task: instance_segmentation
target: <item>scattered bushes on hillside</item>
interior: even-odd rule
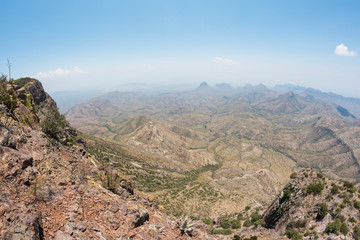
[[[58,111],[54,109],[47,114],[45,119],[41,122],[41,126],[44,133],[50,137],[57,140],[61,140],[59,138],[63,129],[66,125],[65,115],[60,115]]]

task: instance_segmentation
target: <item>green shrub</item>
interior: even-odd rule
[[[203,223],[207,225],[210,225],[211,223],[211,219],[202,219]]]
[[[317,177],[323,180],[325,179],[325,176],[321,173],[317,173]]]
[[[354,217],[350,217],[352,218],[349,218],[349,222],[353,223],[357,222],[356,221]]]
[[[355,226],[353,230],[353,236],[355,240],[360,240],[360,226]]]
[[[239,220],[232,220],[231,224],[231,228],[233,229],[237,229],[241,228],[241,221]]]
[[[231,226],[231,222],[227,219],[222,219],[219,224],[221,228],[222,227],[224,229],[229,229]]]
[[[229,235],[232,233],[231,229],[220,229],[210,228],[210,233],[213,234]]]
[[[249,220],[245,220],[247,221],[244,221],[243,226],[245,227],[249,227],[253,225],[253,222]]]
[[[48,113],[45,119],[41,122],[41,126],[44,133],[50,137],[54,139],[59,140],[59,134],[60,136],[62,130],[66,125],[67,124],[64,115],[60,115],[58,111],[54,109]]]
[[[331,192],[332,194],[336,194],[340,192],[339,191],[340,187],[334,183],[333,182]]]
[[[261,219],[261,215],[257,212],[255,212],[250,215],[252,223],[253,222],[255,222]]]
[[[260,219],[254,222],[255,227],[256,226],[260,226],[265,227],[266,225],[266,223],[264,219]]]
[[[354,188],[354,184],[348,181],[343,181],[343,186],[348,189]]]
[[[321,220],[325,217],[328,212],[328,207],[326,203],[322,203],[320,206],[317,217],[317,220]]]
[[[347,235],[347,234],[349,231],[349,229],[346,223],[344,222],[343,222],[340,227],[340,231],[343,235]]]
[[[324,188],[324,185],[322,183],[318,183],[316,184],[312,184],[308,186],[307,190],[307,194],[320,194]]]
[[[300,234],[300,233],[295,230],[291,229],[287,229],[285,233],[285,234],[289,239],[296,240],[302,240],[303,238]]]
[[[285,199],[283,200],[288,199],[291,197],[291,193],[293,193],[288,189],[286,189],[283,193],[283,198],[281,199]]]
[[[356,209],[360,210],[360,201],[356,201],[356,199],[353,203],[353,205]]]
[[[297,173],[295,172],[294,172],[290,175],[290,179],[295,179],[297,177]]]
[[[237,220],[243,220],[243,214],[241,213],[240,212],[237,216]]]
[[[249,205],[245,207],[245,211],[247,211],[251,209],[251,205],[250,207]]]
[[[341,221],[338,219],[337,218],[334,222],[328,223],[328,225],[326,227],[325,232],[329,234],[329,233],[333,233],[337,235],[339,234],[340,229],[341,225]]]
[[[238,235],[234,235],[233,238],[233,240],[241,240],[241,237]]]
[[[286,229],[300,228],[304,228],[306,226],[307,222],[304,218],[303,220],[298,220],[294,222],[289,222],[287,226],[286,225]]]

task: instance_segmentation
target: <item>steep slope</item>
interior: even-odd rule
[[[266,223],[266,227],[275,229],[280,232],[286,232],[286,235],[303,235],[305,239],[360,239],[360,229],[358,225],[360,204],[358,191],[351,182],[343,181],[335,181],[327,178],[323,175],[312,170],[308,169],[292,174],[292,179],[285,187],[279,195],[264,213],[263,218]],[[295,240],[301,238],[291,238]]]
[[[176,222],[158,210],[149,197],[133,189],[129,180],[105,162],[98,161],[95,157],[88,153],[82,139],[78,137],[76,132],[69,127],[65,119],[61,118],[56,109],[56,104],[44,91],[40,82],[32,79],[28,79],[10,84],[3,81],[1,86],[0,119],[0,220],[0,235],[2,239],[145,239],[186,239],[192,236],[196,239],[205,239],[207,234],[203,225],[198,222],[191,223],[185,219],[180,219]],[[22,82],[28,97],[22,100],[21,95]],[[11,103],[4,97],[11,93]],[[82,144],[73,145],[74,141]]]

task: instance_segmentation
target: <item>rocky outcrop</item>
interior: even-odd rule
[[[358,191],[351,182],[343,181],[337,181],[329,179],[314,170],[306,169],[292,175],[292,179],[267,209],[262,216],[266,223],[266,228],[273,229],[280,233],[285,233],[290,239],[301,239],[289,237],[293,234],[303,237],[305,239],[359,239],[360,233],[357,224],[360,220],[359,214],[360,204]]]

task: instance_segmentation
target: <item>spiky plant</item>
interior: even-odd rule
[[[194,224],[188,216],[184,217],[181,217],[181,218],[177,220],[176,225],[180,230],[182,235],[186,234],[184,235],[192,236],[193,231],[194,229],[192,227]]]

